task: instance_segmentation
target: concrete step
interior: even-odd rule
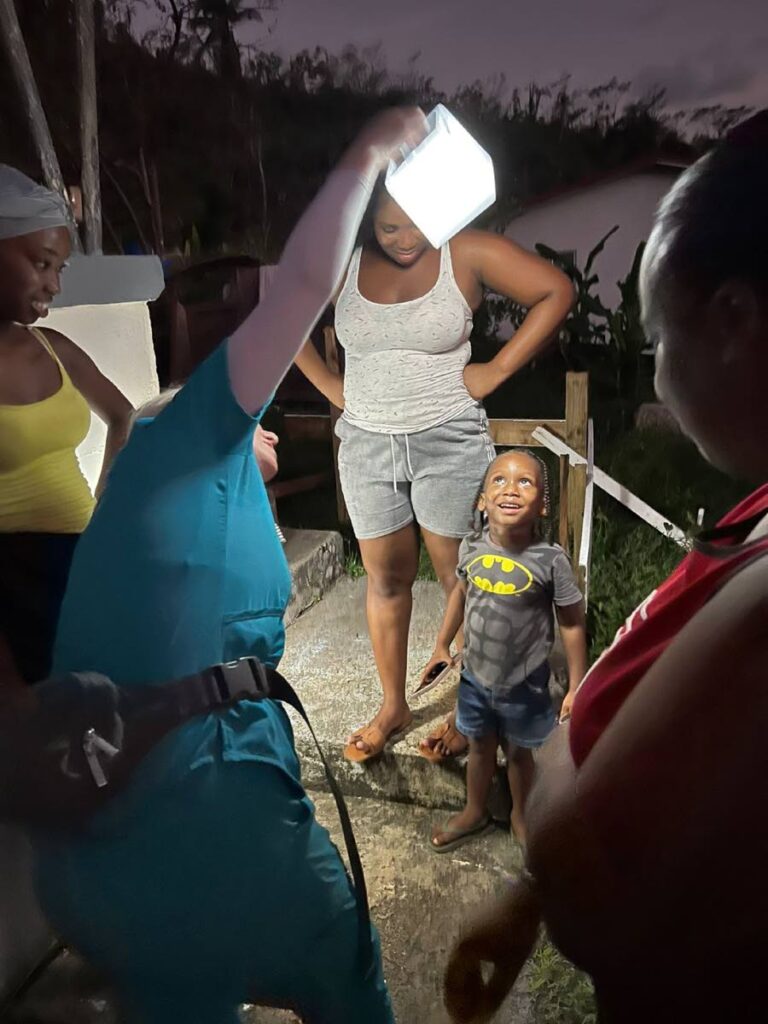
[[[343,573],[344,561],[344,547],[341,535],[333,531],[327,531],[284,528],[285,544],[284,550],[289,563],[293,582],[292,596],[285,615],[286,625],[290,625],[305,611],[317,602]]]
[[[442,976],[449,953],[469,920],[504,888],[506,876],[520,869],[519,850],[501,828],[449,854],[436,855],[428,849],[428,837],[435,815],[424,809],[390,802],[350,798],[349,807],[366,873],[373,919],[380,930],[385,970],[398,1024],[449,1024],[442,1002]],[[50,965],[22,999],[16,1000],[3,1017],[4,1024],[116,1024],[119,1018],[107,984],[70,952]],[[497,1024],[531,1024],[533,1018],[525,974],[495,1020]],[[298,1024],[291,1013],[247,1006],[242,1009],[242,1024]],[[328,794],[315,794],[318,816],[343,851],[335,806]]]
[[[406,736],[389,745],[381,757],[364,765],[351,764],[341,754],[350,731],[371,719],[380,704],[381,692],[370,645],[365,612],[366,579],[344,577],[311,609],[294,621],[287,633],[286,650],[280,669],[299,694],[345,794],[414,803],[427,808],[461,808],[465,798],[465,758],[452,759],[435,766],[418,754],[418,742],[439,724],[453,707],[458,680],[458,671],[413,705],[414,721]],[[433,649],[444,606],[443,592],[437,583],[416,582],[410,637],[407,692],[412,692]],[[325,777],[314,745],[300,717],[292,713],[307,788],[323,787]],[[508,790],[503,772],[498,771],[489,809],[500,820],[507,820],[509,812]],[[552,663],[561,663],[556,653]]]

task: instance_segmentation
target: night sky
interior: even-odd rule
[[[242,39],[285,54],[320,45],[337,52],[348,41],[364,47],[381,42],[388,67],[396,71],[406,68],[408,57],[420,50],[418,69],[434,77],[436,86],[447,90],[475,79],[489,80],[503,72],[510,86],[551,82],[570,72],[575,86],[596,84],[611,78],[632,79],[639,91],[658,83],[667,87],[670,106],[689,107],[718,102],[768,105],[768,1],[762,0],[538,0],[522,3],[511,0],[279,0],[275,15],[265,15],[265,24],[244,30]]]

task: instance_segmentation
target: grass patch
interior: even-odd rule
[[[436,581],[437,578],[426,548],[423,542],[420,542],[419,561],[417,576],[417,580],[423,580]]]
[[[592,983],[588,976],[576,970],[548,941],[544,940],[539,946],[530,962],[528,977],[536,1024],[596,1024],[597,1016]]]
[[[348,550],[345,556],[344,570],[345,574],[351,578],[360,578],[366,575],[358,550]]]
[[[589,590],[589,601],[587,619],[590,660],[594,660],[613,642],[616,632],[630,614],[672,571],[686,553],[674,543],[638,519],[628,523],[616,523],[615,512],[604,507],[612,499],[607,498],[596,507],[593,529],[593,550]]]

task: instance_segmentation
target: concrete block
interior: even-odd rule
[[[300,530],[285,528],[283,532],[286,540],[285,549],[292,576],[292,596],[284,617],[285,625],[290,625],[305,611],[318,602],[338,578],[343,574],[344,562],[344,550],[342,536],[334,531]]]

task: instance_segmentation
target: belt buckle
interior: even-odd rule
[[[227,703],[245,699],[260,700],[268,697],[270,690],[265,670],[261,662],[254,658],[245,658],[235,661],[218,665],[211,670],[222,702]]]

